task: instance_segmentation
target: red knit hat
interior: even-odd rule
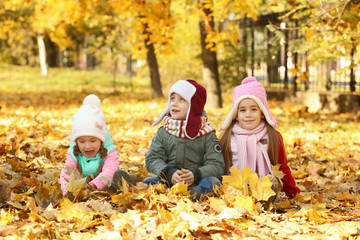
[[[171,88],[169,92],[169,100],[166,108],[153,125],[154,126],[161,122],[165,115],[170,114],[170,101],[172,93],[176,93],[180,95],[189,103],[189,107],[186,118],[185,129],[185,135],[189,138],[194,139],[197,135],[200,129],[201,125],[201,120],[200,116],[204,109],[207,97],[206,93],[206,89],[195,81],[190,79],[186,80],[180,80],[175,83]]]

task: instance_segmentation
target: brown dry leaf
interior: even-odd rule
[[[10,198],[11,194],[11,190],[9,184],[5,181],[0,179],[0,207],[3,204]]]
[[[339,193],[335,194],[336,198],[336,200],[341,201],[354,201],[355,197],[355,196],[350,193],[349,192],[348,190],[343,193]]]

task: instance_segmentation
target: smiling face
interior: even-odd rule
[[[176,93],[172,93],[171,95],[170,102],[170,113],[173,119],[178,120],[186,120],[187,112],[188,112],[189,104],[182,96]]]
[[[242,100],[239,104],[238,111],[236,119],[242,128],[246,130],[251,130],[257,127],[260,123],[263,117],[263,114],[260,109],[258,105],[253,99],[247,98]]]
[[[78,146],[80,150],[83,155],[89,158],[91,158],[95,157],[98,152],[99,152],[101,144],[102,144],[101,140],[99,138],[91,136],[81,136],[76,139],[76,143]]]

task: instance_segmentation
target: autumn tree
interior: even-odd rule
[[[213,42],[208,43],[208,39],[210,36],[210,34],[214,32],[215,22],[214,24],[213,9],[213,2],[209,0],[206,4],[205,1],[200,0],[198,6],[200,10],[200,18],[199,22],[200,32],[202,58],[203,66],[203,79],[204,79],[209,97],[208,105],[211,107],[222,107],[221,87],[218,69],[217,53],[213,50],[216,48],[216,44]]]
[[[203,71],[203,75],[209,94],[209,105],[213,107],[221,107],[222,105],[221,89],[218,65],[217,52],[225,49],[226,45],[230,45],[237,49],[241,47],[246,48],[246,46],[240,46],[240,30],[239,26],[234,23],[234,20],[242,18],[247,14],[247,16],[253,17],[255,20],[259,12],[257,8],[262,2],[257,0],[255,1],[242,1],[224,0],[220,1],[204,0],[200,0],[198,5],[200,18],[200,34],[202,49]]]
[[[146,58],[149,69],[151,82],[152,96],[155,97],[163,97],[161,79],[160,80],[159,66],[157,58],[157,53],[167,53],[172,50],[171,41],[174,22],[173,16],[170,14],[171,1],[163,1],[159,0],[153,1],[140,0],[142,1],[133,0],[131,1],[120,0],[116,1],[110,1],[111,4],[118,13],[125,19],[133,18],[134,20],[132,31],[129,35],[129,40],[134,41],[135,42],[133,50],[135,58]]]
[[[33,36],[30,30],[29,32],[30,25],[27,20],[32,13],[29,9],[20,6],[16,6],[13,1],[0,1],[0,61],[18,65],[26,65],[35,66],[37,63],[37,59],[33,53],[37,49],[36,44],[33,40]]]
[[[284,7],[281,15],[281,19],[286,19],[294,23],[288,29],[296,31],[296,37],[293,41],[293,52],[306,54],[308,62],[324,62],[331,61],[340,57],[345,57],[350,62],[346,67],[350,72],[350,91],[355,91],[355,79],[354,68],[360,61],[357,48],[360,42],[359,32],[360,28],[358,23],[360,19],[359,13],[360,3],[359,1],[344,0],[340,1],[308,1],[303,0],[299,1],[281,1]],[[331,89],[331,82],[327,82],[327,89]],[[273,29],[274,32],[281,30],[279,29]]]
[[[62,34],[64,25],[62,23],[69,21],[74,17],[76,2],[71,0],[64,0],[58,1],[52,0],[42,1],[32,0],[34,1],[18,0],[15,1],[5,0],[2,3],[5,9],[4,15],[6,19],[11,21],[6,23],[11,26],[16,26],[20,24],[35,37],[37,41],[39,61],[42,75],[46,76],[48,72],[46,58],[46,47],[43,39],[47,36],[55,41],[61,46],[63,46],[65,42],[66,34]],[[18,13],[18,19],[12,18],[12,13]]]

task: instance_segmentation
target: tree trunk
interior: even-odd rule
[[[270,43],[270,41],[274,34],[269,30],[267,30],[267,73],[268,85],[269,87],[271,83],[274,83],[279,82],[280,78],[278,68],[279,68],[280,58],[280,51],[277,52],[274,60],[273,57],[273,52],[272,47]]]
[[[301,72],[299,71],[298,58],[298,53],[295,49],[294,56],[294,66],[296,70],[297,70],[295,75],[294,78],[294,91],[297,91],[298,89],[297,81],[298,77],[298,72]],[[298,37],[298,22],[296,19],[295,24],[294,37],[294,41],[295,43]]]
[[[332,87],[331,72],[332,64],[332,60],[328,60],[330,61],[327,61],[326,66],[326,90],[330,91]]]
[[[251,20],[251,75],[254,76],[255,74],[255,33],[254,20]]]
[[[48,74],[46,59],[46,50],[44,42],[44,38],[43,34],[39,33],[37,35],[37,41],[39,50],[39,54],[40,62],[41,72],[43,76],[47,76]]]
[[[160,78],[159,68],[156,55],[155,52],[154,45],[153,43],[149,43],[149,37],[150,33],[148,31],[148,27],[147,23],[144,23],[144,35],[147,36],[144,41],[145,46],[147,50],[147,63],[149,68],[150,74],[151,84],[152,94],[152,98],[162,98],[163,96],[162,90],[162,86]]]
[[[307,51],[305,54],[305,66],[306,76],[305,89],[307,92],[310,88],[310,84],[309,73],[309,63],[307,59]]]
[[[116,83],[117,74],[118,70],[119,60],[118,56],[115,56],[115,59],[113,59],[113,65],[114,63],[113,68],[113,93],[116,94],[117,94]]]
[[[289,88],[288,69],[288,63],[287,65],[288,57],[288,41],[289,39],[288,34],[288,30],[286,29],[284,29],[285,40],[284,47],[284,63],[283,63],[285,68],[284,79],[284,88],[287,89]]]
[[[209,31],[213,31],[214,27],[214,23],[211,9],[206,8],[201,0],[199,2],[201,10],[202,10],[207,21],[209,25],[206,25],[205,20],[200,16],[199,24],[200,28],[200,34],[202,54],[203,70],[203,77],[206,87],[208,95],[208,106],[214,108],[222,108],[222,102],[220,82],[219,76],[218,69],[217,55],[215,51],[212,51],[206,47],[206,40],[208,33],[207,28],[212,29]]]
[[[353,43],[350,55],[350,62],[351,60],[350,67],[350,90],[351,92],[355,92],[356,90],[356,83],[354,71],[354,65],[355,67],[354,59],[356,47],[355,43],[354,45]]]

